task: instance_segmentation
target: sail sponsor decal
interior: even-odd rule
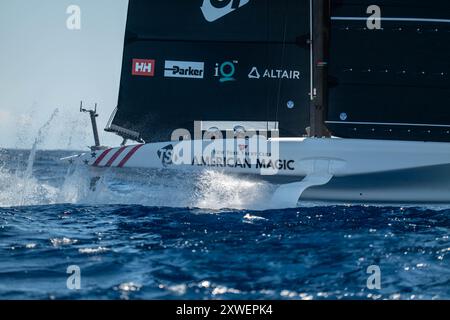
[[[217,77],[221,83],[233,81],[237,80],[235,78],[236,70],[238,62],[237,60],[232,60],[234,61],[226,61],[222,63],[216,63],[214,77]]]
[[[300,71],[296,70],[276,69],[264,68],[252,67],[248,75],[248,78],[257,80],[262,79],[281,79],[296,80],[300,80],[300,75],[301,75]]]
[[[295,160],[273,159],[271,153],[251,153],[247,151],[248,145],[244,144],[238,145],[240,152],[231,150],[223,151],[214,150],[211,155],[193,155],[190,165],[200,167],[211,167],[253,169],[259,170],[266,169],[289,171],[295,171]],[[174,164],[173,160],[174,154],[174,146],[170,144],[158,150],[157,155],[164,167],[168,167]],[[182,164],[189,164],[189,162],[185,163],[179,163]]]
[[[200,157],[194,157],[192,162],[192,166],[217,167],[222,168],[226,167],[231,168],[254,169],[269,169],[287,171],[295,171],[295,160],[285,160],[259,159],[261,158],[256,159],[256,163],[253,163],[250,158],[232,157],[214,157],[202,156]]]
[[[250,2],[250,0],[204,0],[201,9],[205,18],[209,22],[213,22],[229,14],[242,7]]]
[[[171,78],[183,78],[200,79],[204,79],[204,62],[177,61],[173,61],[167,60],[165,64],[164,76]]]
[[[160,159],[163,166],[166,167],[173,164],[172,158],[173,154],[173,149],[174,149],[173,145],[169,145],[165,147],[164,147],[157,151],[158,158]]]
[[[142,76],[153,77],[155,74],[155,60],[151,59],[133,59],[132,64],[132,75],[138,76]]]

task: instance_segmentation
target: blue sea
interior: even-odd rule
[[[450,209],[436,207],[418,208],[355,206],[322,206],[299,203],[299,208],[286,210],[267,210],[267,199],[275,187],[269,184],[230,176],[218,171],[190,172],[102,170],[94,171],[83,167],[71,167],[58,160],[73,152],[51,151],[2,150],[0,154],[0,299],[334,299],[450,299]],[[378,268],[379,289],[368,286],[371,266]],[[67,283],[75,275],[79,281],[76,289]],[[94,186],[89,182],[92,176],[102,177]]]

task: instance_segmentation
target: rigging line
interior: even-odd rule
[[[286,45],[287,27],[287,12],[288,8],[285,7],[286,11],[285,19],[284,23],[283,40],[281,63],[283,67],[283,70],[285,67],[285,63]],[[278,122],[278,116],[279,112],[281,95],[282,80],[280,77],[278,84],[277,100],[276,119]]]
[[[268,121],[270,120],[270,114],[271,116],[270,109],[270,104],[269,100],[270,90],[268,83],[266,86],[266,121],[267,119],[266,124],[267,128],[266,129],[268,133],[269,131],[269,125]],[[266,8],[266,18],[269,23],[270,20],[270,12],[271,12],[270,8],[269,3],[267,3]],[[268,60],[269,54],[269,44],[267,41],[266,46],[266,60]],[[269,39],[270,31],[270,29],[269,24],[266,29],[266,39]]]
[[[313,0],[310,0],[310,36],[309,41],[310,39],[309,47],[310,45],[310,100],[313,101],[314,99],[314,74],[313,76],[314,70],[314,66],[313,68],[314,63],[313,44],[313,5]]]
[[[231,40],[217,40],[209,39],[205,40],[199,39],[178,39],[174,38],[172,39],[168,39],[153,37],[143,37],[145,36],[134,38],[130,38],[125,41],[125,45],[136,42],[152,42],[150,41],[159,42],[166,42],[189,43],[215,43],[238,44],[242,43],[247,44],[263,45],[272,44],[282,44],[284,43],[294,45],[299,45],[295,39],[289,41],[283,40],[284,41],[276,40],[270,40],[268,33],[265,41],[261,40],[241,40],[237,39]]]
[[[337,85],[339,86],[344,87],[365,87],[372,88],[370,87],[379,88],[387,88],[385,87],[392,88],[394,87],[399,88],[411,88],[424,89],[422,88],[429,89],[444,90],[448,91],[450,88],[449,86],[441,86],[422,84],[404,84],[390,83],[384,82],[386,83],[369,83],[347,82],[342,82]]]
[[[326,123],[331,124],[353,125],[372,125],[393,126],[401,126],[422,127],[434,127],[449,128],[450,126],[450,125],[431,124],[405,123],[393,123],[373,122],[363,122],[333,121],[326,121]]]
[[[410,17],[412,18],[390,17],[373,18],[369,17],[351,17],[335,16],[330,18],[333,21],[367,21],[368,19],[372,19],[384,21],[388,21],[409,22],[420,22],[441,23],[450,23],[450,19],[440,19],[420,18],[416,18]]]

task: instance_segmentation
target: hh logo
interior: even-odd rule
[[[157,153],[157,154],[161,161],[164,167],[166,167],[170,165],[172,165],[173,161],[172,162],[173,152],[173,146],[171,145],[169,145],[165,147],[160,149]]]
[[[229,14],[239,8],[249,3],[251,0],[204,0],[203,4],[201,8],[205,18],[209,22],[213,22]]]
[[[132,73],[133,75],[144,76],[153,77],[155,72],[154,67],[155,69],[155,60],[139,59],[133,59],[132,69]]]

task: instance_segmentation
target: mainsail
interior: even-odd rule
[[[127,21],[118,107],[107,130],[116,132],[126,138],[137,140],[141,138],[146,141],[167,141],[174,129],[183,128],[193,131],[194,121],[243,121],[275,124],[281,136],[304,136],[309,125],[309,112],[311,85],[310,14],[310,0],[198,0],[194,1],[178,0],[130,0]]]
[[[374,1],[332,0],[332,26],[330,47],[329,104],[327,126],[334,135],[349,138],[362,138],[431,141],[450,141],[450,2],[446,0],[423,1],[419,0],[381,0],[375,2],[381,11],[381,15],[368,20],[372,13],[376,14],[377,10],[372,5]],[[381,28],[373,28],[373,26],[378,22]]]

